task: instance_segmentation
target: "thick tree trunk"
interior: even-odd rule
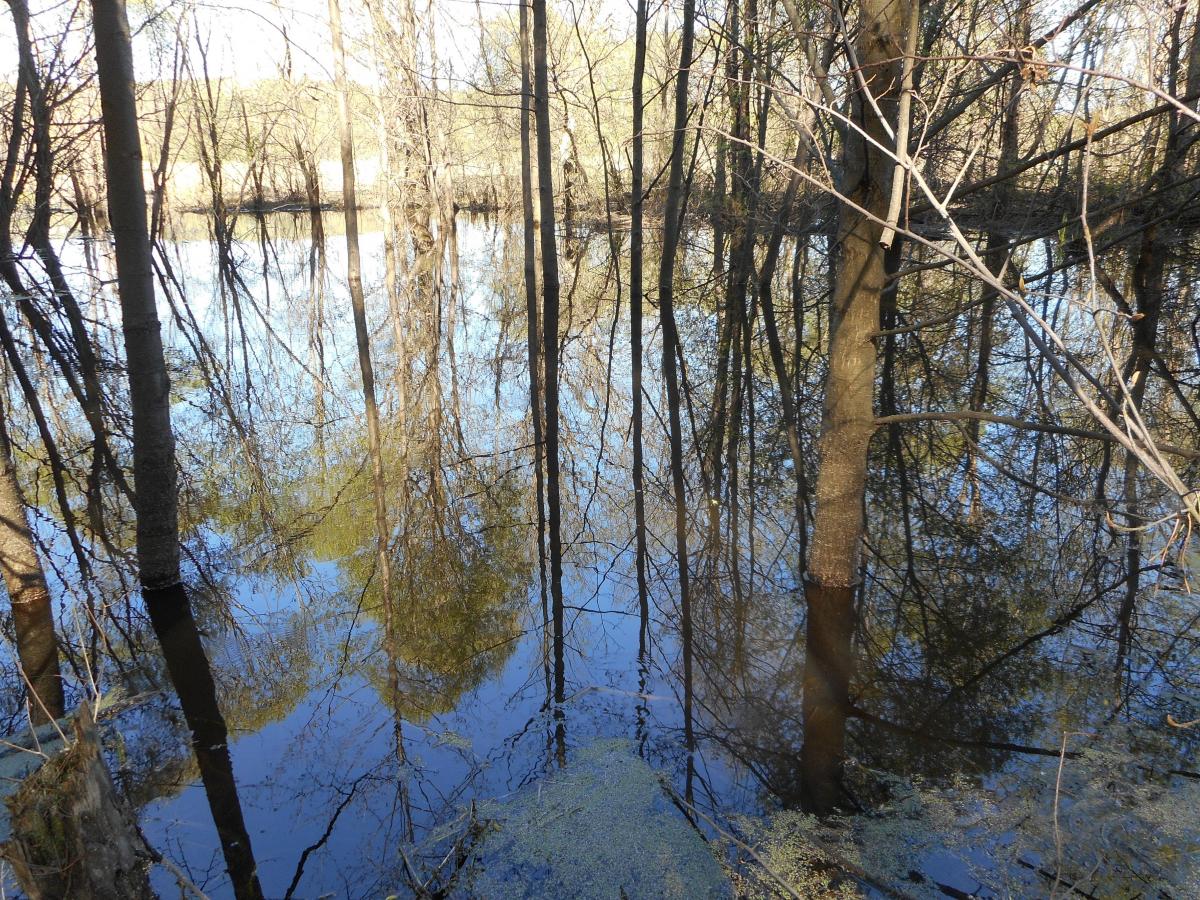
[[[103,758],[94,723],[85,704],[76,718],[72,744],[47,760],[41,768],[26,778],[10,801],[12,838],[4,845],[3,856],[11,865],[21,888],[31,900],[58,900],[62,898],[89,898],[93,900],[145,900],[155,897],[148,880],[149,853],[137,830],[135,816],[116,793]]]
[[[18,657],[30,695],[29,711],[33,724],[41,724],[64,715],[64,700],[51,598],[42,566],[34,542],[18,480],[8,433],[4,407],[0,404],[0,567],[11,604]]]
[[[839,798],[850,681],[853,668],[854,594],[859,581],[869,441],[875,429],[873,403],[876,355],[871,336],[878,329],[880,297],[884,284],[884,250],[880,243],[882,225],[846,205],[840,211],[838,231],[839,255],[830,320],[829,368],[825,389],[816,486],[816,502],[806,589],[807,615],[804,687],[804,741],[801,760],[801,800],[807,810],[824,816],[835,808]],[[864,139],[863,132],[884,147],[892,143],[862,85],[871,91],[882,114],[893,117],[900,80],[902,47],[910,6],[898,0],[865,0],[857,40],[861,79],[855,81],[852,116],[844,147],[845,195],[875,217],[884,220],[888,212],[892,167],[888,156]]]

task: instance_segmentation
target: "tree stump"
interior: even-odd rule
[[[74,742],[26,778],[18,791],[7,800],[11,816],[11,836],[1,853],[12,866],[20,887],[33,900],[68,897],[125,900],[154,897],[148,878],[149,855],[138,832],[133,814],[117,795],[101,753],[94,723],[86,706],[73,718]]]

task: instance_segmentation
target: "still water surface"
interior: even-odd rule
[[[737,539],[692,561],[696,575],[698,755],[693,780],[687,777],[661,389],[655,376],[658,338],[648,322],[647,462],[651,592],[648,658],[640,658],[630,478],[627,316],[605,235],[576,235],[564,245],[563,471],[568,704],[561,739],[548,709],[549,682],[534,532],[519,231],[514,225],[461,218],[437,251],[411,256],[399,329],[384,299],[381,232],[363,234],[368,304],[383,420],[396,591],[396,642],[386,646],[374,553],[374,524],[339,215],[324,217],[325,244],[313,244],[308,217],[277,214],[259,224],[244,216],[223,269],[203,219],[184,217],[166,248],[165,279],[177,311],[190,310],[185,327],[162,305],[174,382],[192,601],[206,641],[229,731],[238,792],[266,896],[381,896],[406,883],[409,868],[431,874],[472,819],[472,803],[509,798],[600,739],[622,739],[701,808],[720,814],[761,814],[792,798],[800,729],[801,605],[794,574],[799,553],[790,461],[776,421],[766,357],[752,368],[758,417],[741,472]],[[996,526],[967,540],[918,503],[906,537],[885,485],[872,485],[875,501],[859,705],[902,728],[855,725],[851,751],[862,764],[941,782],[963,773],[986,787],[1025,762],[1005,746],[1054,747],[1062,731],[1101,716],[1108,679],[1092,678],[1093,632],[1049,633],[964,690],[951,688],[1048,621],[1066,601],[1046,586],[1080,579],[1086,563],[1062,552],[1073,540],[1062,513],[1012,498],[985,476]],[[230,891],[210,807],[148,627],[134,622],[113,648],[122,665],[105,668],[110,693],[134,699],[113,721],[117,779],[138,804],[145,835],[214,897]],[[712,308],[684,303],[679,314],[693,396],[706,397],[715,350]],[[941,604],[932,623],[897,574],[908,561]],[[818,422],[820,368],[800,396],[810,447]],[[700,252],[683,267],[682,281],[702,297],[710,263]],[[116,322],[112,297],[100,290],[91,309],[100,322]],[[168,872],[155,869],[155,887],[166,897],[179,890]],[[79,244],[64,251],[81,273],[90,265]],[[693,546],[702,549],[705,517],[695,511]],[[100,247],[90,264],[102,280],[106,255]],[[701,504],[697,471],[689,471],[694,507]],[[954,491],[954,473],[926,474]]]

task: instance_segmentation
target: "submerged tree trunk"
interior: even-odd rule
[[[632,91],[633,96],[630,252],[630,304],[633,483],[634,487],[636,568],[639,604],[639,658],[645,663],[648,652],[649,610],[647,576],[648,550],[646,532],[643,448],[643,394],[642,380],[643,358],[643,276],[644,254],[643,219],[644,205],[644,138],[643,131],[644,109],[644,77],[647,37],[647,0],[637,0],[635,48]]]
[[[145,602],[172,681],[192,733],[194,750],[238,900],[258,900],[262,897],[250,841],[239,803],[222,720],[208,664],[181,579],[176,475],[168,380],[157,314],[143,180],[131,42],[124,0],[92,0],[97,67],[104,130],[109,214],[114,235],[117,274],[131,398],[139,573]]]
[[[30,696],[29,711],[33,724],[41,724],[64,715],[64,700],[51,598],[43,568],[35,546],[19,484],[7,428],[5,409],[0,401],[0,568],[10,598],[18,658]]]
[[[850,683],[853,668],[854,596],[858,582],[863,536],[868,447],[875,428],[873,405],[876,355],[871,336],[878,329],[880,296],[884,283],[884,251],[881,245],[882,225],[849,206],[841,207],[838,228],[839,256],[831,310],[828,375],[825,388],[816,485],[816,502],[806,587],[807,615],[804,685],[804,739],[801,760],[801,801],[808,811],[823,815],[833,811],[839,799]],[[867,0],[862,6],[857,45],[862,81],[856,81],[851,121],[844,147],[845,195],[879,220],[887,217],[893,165],[887,155],[866,140],[864,134],[885,147],[892,143],[876,111],[876,103],[884,115],[893,115],[901,69],[897,48],[905,47],[904,33],[910,9],[907,1]],[[869,88],[875,104],[864,93]]]
[[[550,548],[552,612],[553,616],[554,699],[560,718],[565,697],[564,607],[563,603],[559,439],[559,314],[560,292],[552,171],[553,158],[550,138],[547,17],[545,0],[532,0],[534,65],[534,93],[536,122],[542,266],[543,316],[543,347],[545,371],[545,401],[548,525]]]
[[[679,341],[673,306],[675,258],[679,245],[683,203],[684,152],[688,110],[688,83],[692,60],[694,37],[695,0],[685,0],[680,55],[675,94],[674,129],[670,159],[658,286],[662,348],[662,366],[666,384],[670,437],[670,464],[674,497],[676,551],[680,596],[680,625],[683,667],[685,748],[687,752],[687,800],[691,800],[695,745],[692,708],[693,650],[692,619],[685,488],[679,375],[676,358]]]
[[[58,900],[62,898],[88,898],[94,900],[148,900],[155,896],[148,879],[149,855],[137,829],[135,815],[117,795],[104,761],[90,710],[85,703],[75,719],[73,741],[26,778],[9,802],[12,838],[4,845],[3,856],[11,865],[21,888],[31,900]]]
[[[529,40],[529,12],[527,4],[522,2],[519,15],[522,100],[520,123],[521,180],[523,223],[522,235],[523,268],[527,321],[527,346],[530,405],[534,443],[535,490],[539,584],[543,623],[543,641],[549,637],[547,591],[544,418],[542,404],[541,352],[542,334],[538,298],[536,246],[538,231],[534,206],[531,143],[533,97]]]
[[[365,410],[375,512],[377,564],[382,590],[385,633],[389,642],[392,636],[393,616],[391,589],[391,568],[388,544],[387,497],[383,466],[380,427],[361,273],[353,136],[349,92],[346,76],[339,0],[329,0],[328,4],[334,59],[334,78],[338,91],[339,137],[343,185],[344,216],[346,229],[348,278]]]

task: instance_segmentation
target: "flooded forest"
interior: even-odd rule
[[[1114,898],[1200,897],[1200,550],[1200,1],[1171,0],[6,0],[0,7],[0,802],[0,896],[40,898]]]

